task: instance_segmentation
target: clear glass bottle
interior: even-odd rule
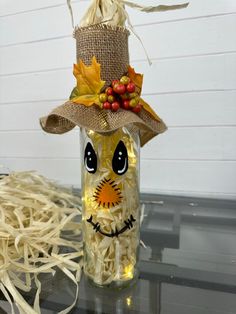
[[[82,187],[83,221],[84,255],[84,272],[89,279],[95,284],[101,286],[117,287],[120,288],[129,285],[138,277],[138,267],[140,220],[139,187],[139,168],[140,152],[139,129],[132,124],[131,126],[121,128],[111,133],[105,134],[100,134],[91,130],[81,129],[81,155],[82,163],[81,167]]]

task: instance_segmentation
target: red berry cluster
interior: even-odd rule
[[[105,91],[105,93],[100,93],[99,98],[100,102],[103,109],[111,109],[112,111],[116,111],[120,108],[126,109],[127,110],[131,110],[136,113],[140,112],[142,108],[139,95],[137,92],[136,85],[132,82],[128,76],[123,76],[120,80],[116,80],[112,81],[111,87],[107,87]]]

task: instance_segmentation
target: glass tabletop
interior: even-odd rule
[[[191,198],[155,195],[142,195],[142,203],[145,208],[141,231],[142,244],[140,251],[140,260],[139,264],[140,274],[136,284],[120,291],[107,288],[99,288],[92,286],[83,275],[79,285],[79,296],[78,301],[71,313],[97,313],[101,314],[120,313],[195,314],[236,314],[236,202],[232,201]],[[75,294],[75,285],[59,271],[53,278],[44,276],[42,289],[41,302],[42,314],[52,314],[63,310],[73,302]],[[0,313],[8,313],[8,304],[4,301],[0,301]],[[33,302],[33,295],[29,294],[25,298],[31,303]]]
[[[211,278],[212,273],[222,274],[225,279],[224,283],[230,285],[236,283],[235,279],[231,282],[230,278],[236,278],[236,249],[236,202],[232,201],[176,197],[172,197],[156,196],[154,200],[150,203],[147,199],[151,197],[146,195],[146,206],[145,210],[146,216],[143,222],[142,231],[142,238],[151,249],[151,257],[157,261],[167,264],[178,266],[180,268],[188,268],[199,273],[203,272],[205,276]],[[229,276],[229,282],[225,281]]]

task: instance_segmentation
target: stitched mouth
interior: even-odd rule
[[[100,224],[98,222],[96,223],[93,222],[93,219],[92,214],[88,220],[87,218],[87,222],[88,222],[92,225],[95,232],[98,232],[103,235],[109,237],[117,237],[128,229],[134,228],[133,227],[133,222],[137,221],[136,220],[133,216],[134,215],[130,215],[130,218],[124,221],[124,227],[118,231],[117,227],[115,232],[112,231],[111,233],[104,232],[101,228]]]
[[[109,179],[104,178],[97,186],[93,196],[100,207],[101,206],[107,208],[113,207],[120,204],[122,199],[121,191],[117,184],[109,178]]]

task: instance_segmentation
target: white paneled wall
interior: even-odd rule
[[[166,133],[155,138],[142,149],[141,162],[141,190],[150,192],[232,198],[236,198],[236,42],[235,38],[236,20],[236,0],[191,0],[188,9],[157,14],[147,14],[128,9],[132,21],[146,48],[153,63],[151,67],[147,63],[143,49],[135,36],[130,35],[130,50],[131,62],[137,71],[145,74],[143,95],[168,125],[169,129]],[[80,162],[79,133],[78,129],[64,135],[52,135],[44,133],[40,128],[38,121],[39,117],[45,115],[52,109],[66,100],[75,83],[72,73],[72,66],[75,61],[75,43],[72,37],[71,21],[65,0],[21,0],[0,0],[0,164],[13,170],[24,170],[35,169],[53,179],[66,184],[80,185]],[[78,23],[90,2],[85,0],[72,1],[75,18]],[[135,1],[146,5],[156,4],[158,1]],[[162,3],[181,3],[173,0]]]

